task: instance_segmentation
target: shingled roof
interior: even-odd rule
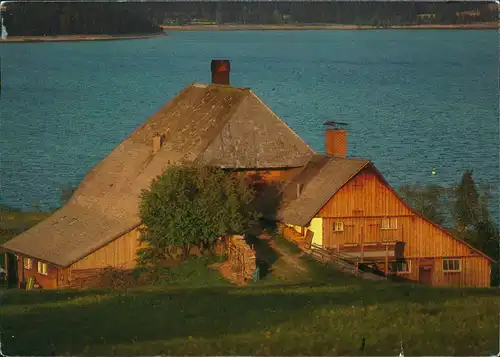
[[[307,226],[310,221],[335,193],[355,175],[370,163],[368,160],[350,158],[332,157],[321,155],[314,155],[301,172],[296,175],[283,189],[283,204],[277,218],[286,223],[299,226]],[[301,192],[297,198],[297,184],[301,184]]]
[[[137,129],[88,173],[67,205],[39,224],[4,244],[3,248],[65,267],[79,260],[139,225],[138,209],[141,190],[147,188],[153,178],[161,174],[168,165],[185,162],[198,162],[226,168],[263,168],[300,167],[306,164],[315,152],[282,121],[249,89],[217,85],[192,84],[186,88]],[[152,143],[155,135],[163,137],[163,143],[159,151],[153,154]]]
[[[284,223],[303,227],[307,226],[312,219],[331,198],[356,175],[368,166],[385,185],[409,210],[422,219],[468,247],[491,262],[496,261],[484,253],[437,224],[428,219],[414,209],[395,191],[378,170],[369,160],[352,158],[345,158],[322,155],[314,155],[301,171],[292,178],[282,189],[282,204],[278,213],[277,218]],[[301,185],[300,194],[297,198],[297,184]]]

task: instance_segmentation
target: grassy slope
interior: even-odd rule
[[[235,287],[220,278],[216,272],[205,268],[208,262],[202,259],[194,259],[172,269],[168,280],[163,284],[120,291],[59,291],[30,292],[8,291],[3,295],[0,316],[4,353],[11,355],[63,355],[68,354],[99,355],[156,355],[160,354],[237,355],[399,355],[401,338],[407,355],[491,355],[498,352],[498,313],[500,305],[496,290],[487,289],[476,290],[441,289],[385,282],[363,281],[317,264],[303,257],[286,242],[278,240],[276,249],[289,258],[276,256],[271,272],[262,280],[245,287]],[[363,336],[367,339],[364,351],[359,350]]]

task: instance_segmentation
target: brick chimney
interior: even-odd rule
[[[330,156],[345,157],[347,156],[347,129],[338,126],[344,126],[348,124],[333,122],[325,122],[325,153]]]
[[[211,63],[212,83],[215,84],[226,85],[230,85],[230,60],[212,60]]]

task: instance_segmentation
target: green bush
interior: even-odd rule
[[[150,265],[157,266],[159,262],[171,256],[175,248],[182,247],[186,258],[191,246],[196,245],[206,249],[211,249],[218,238],[231,234],[243,234],[260,218],[255,208],[254,202],[256,195],[251,183],[232,172],[210,167],[198,166],[171,166],[163,174],[152,182],[150,189],[143,191],[140,206],[140,217],[145,227],[141,233],[141,239],[146,246],[138,251],[138,259],[141,265]]]

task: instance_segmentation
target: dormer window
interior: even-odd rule
[[[302,191],[302,184],[298,183],[297,182],[296,188],[297,194],[297,198],[301,195]]]
[[[158,134],[157,134],[153,136],[152,143],[152,153],[155,154],[159,151],[162,145],[162,136]]]

